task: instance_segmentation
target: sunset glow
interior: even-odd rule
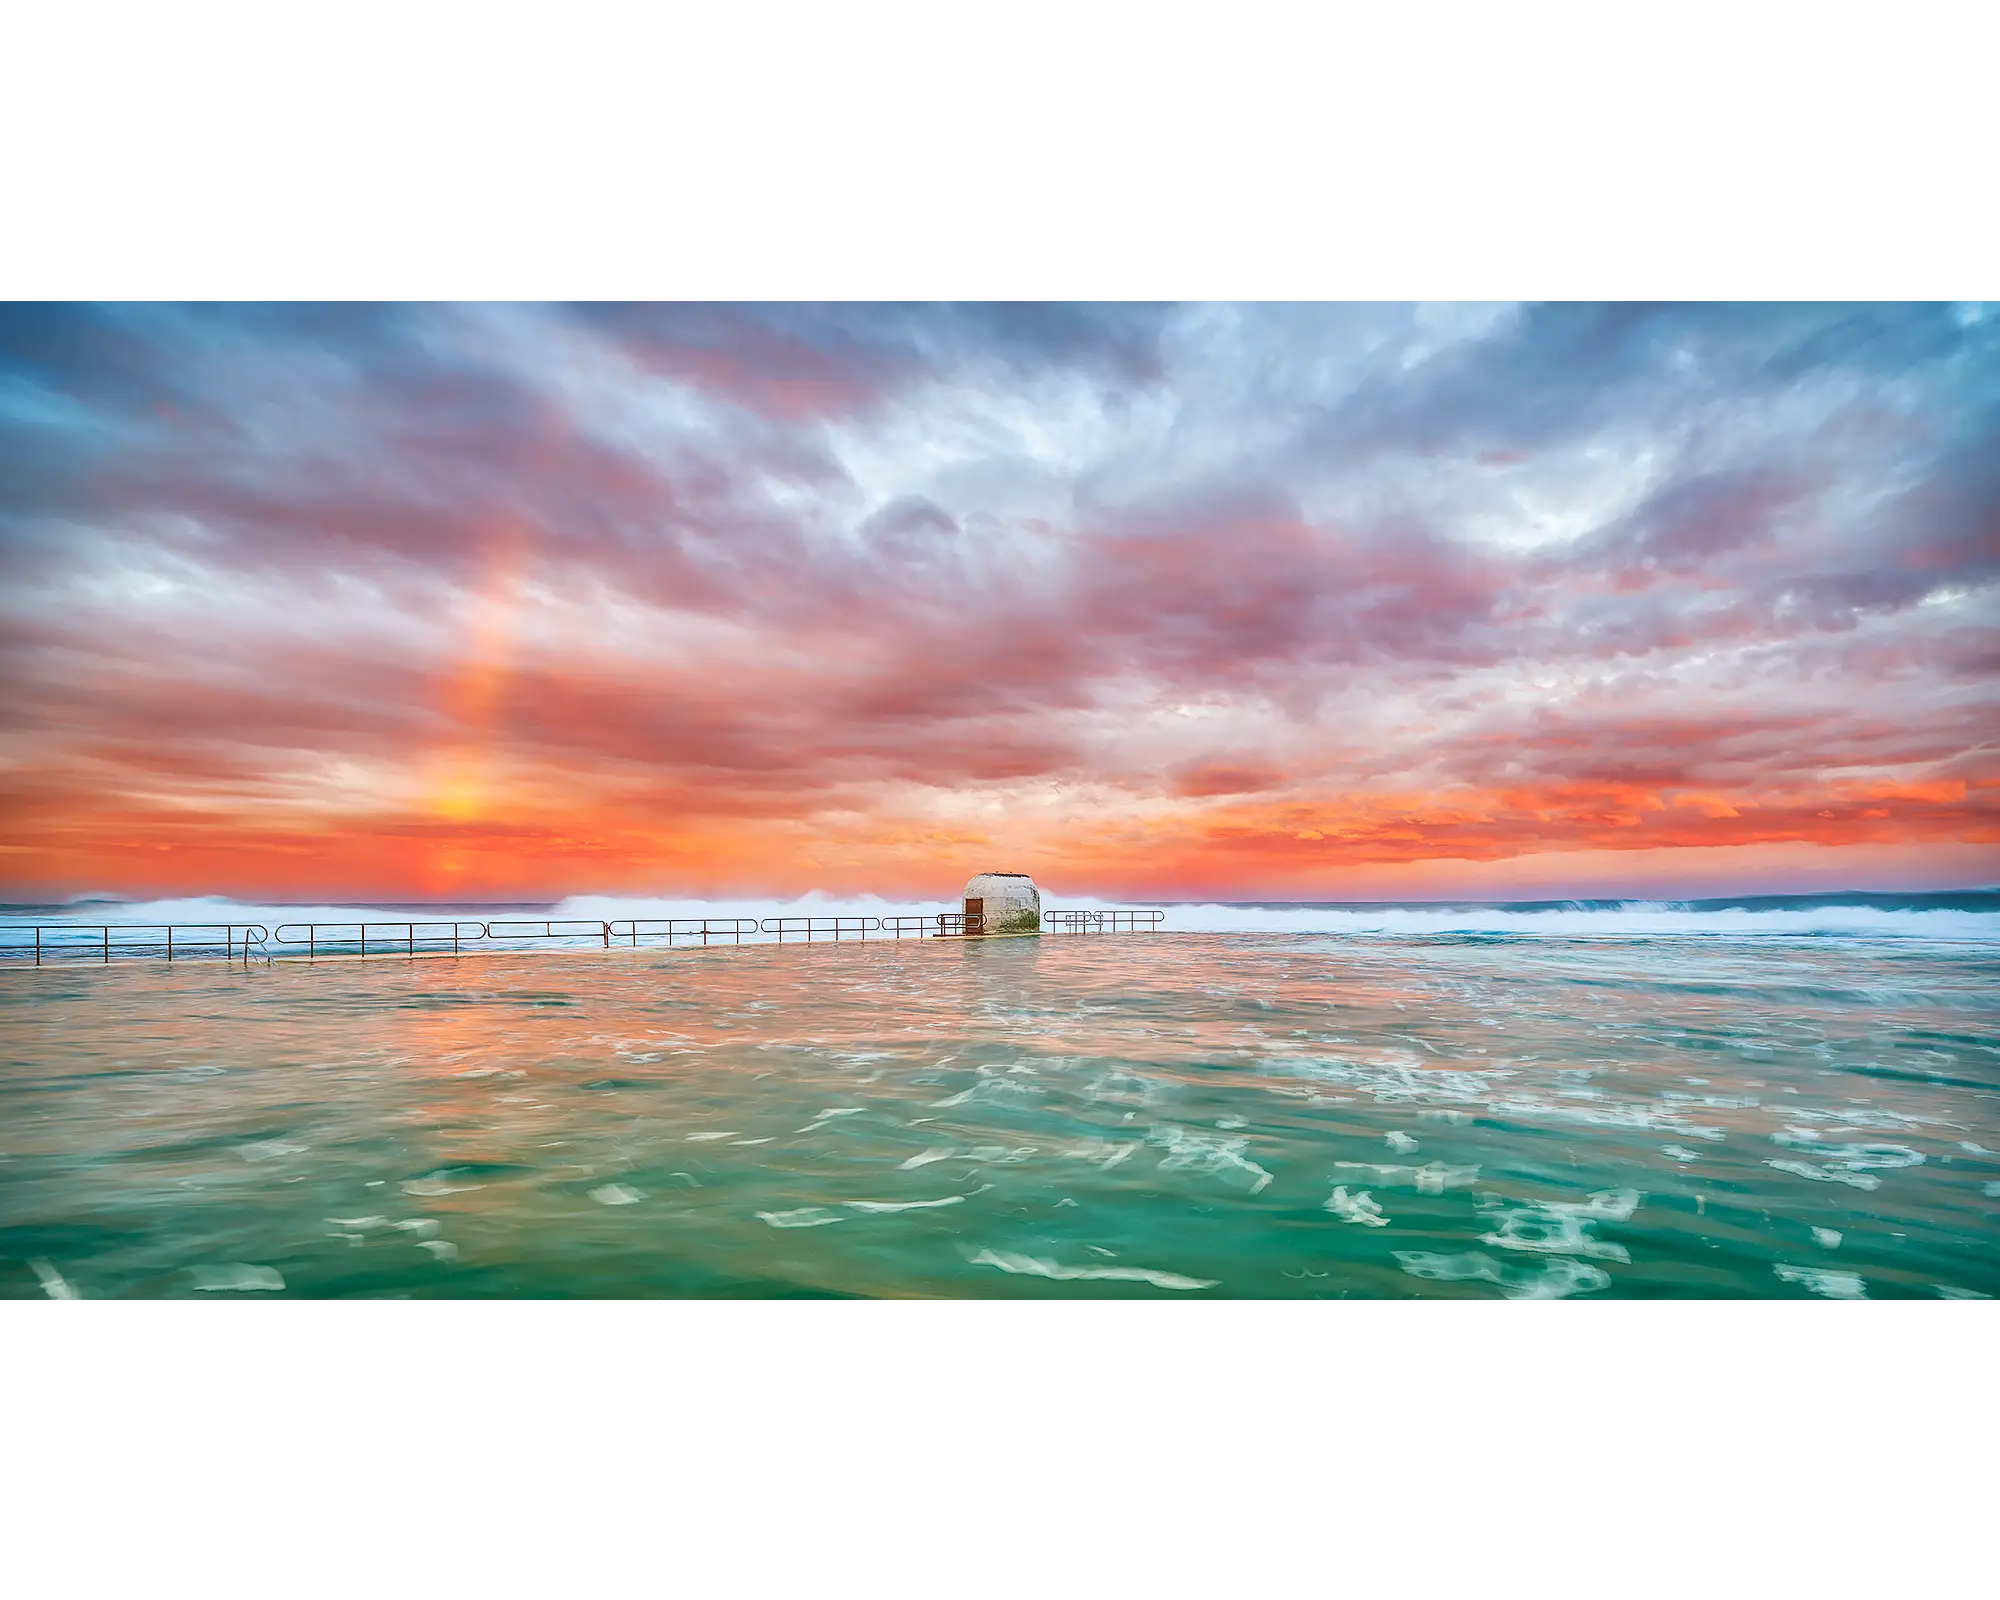
[[[0,310],[0,818],[0,888],[14,901],[88,893],[507,899],[595,892],[940,895],[982,868],[1027,871],[1055,892],[1143,897],[1427,898],[1949,887],[2000,880],[2000,318],[1973,307],[11,307]]]

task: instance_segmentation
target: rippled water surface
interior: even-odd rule
[[[2000,1292],[2000,993],[1992,948],[1905,940],[1169,934],[291,965],[141,964],[0,972],[0,1295],[609,1296],[1989,1296]]]

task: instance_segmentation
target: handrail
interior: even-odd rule
[[[393,954],[399,944],[404,954],[417,954],[419,944],[442,947],[448,940],[454,953],[460,951],[464,943],[485,941],[488,925],[480,921],[439,919],[432,921],[365,921],[286,923],[278,925],[273,936],[275,943],[293,947],[304,946],[309,958],[321,955],[370,954],[369,943],[373,936],[377,954]],[[445,928],[449,932],[418,931]],[[442,953],[426,949],[425,953]]]
[[[1157,910],[1058,910],[1044,913],[1044,925],[1058,932],[1079,934],[1119,932],[1156,931],[1165,920],[1165,912]]]
[[[870,931],[881,931],[881,920],[875,917],[856,917],[799,915],[764,918],[761,923],[761,932],[776,934],[779,943],[785,942],[787,934],[802,934],[809,943],[818,935],[830,936],[837,940],[846,935],[857,935],[864,939]]]
[[[758,942],[885,937],[965,937],[968,920],[960,912],[875,916],[799,915],[762,918],[511,919],[498,921],[459,919],[279,923],[275,930],[256,923],[166,924],[50,922],[10,924],[0,921],[0,964],[123,957],[163,956],[168,960],[213,955],[214,933],[221,932],[224,959],[272,960],[274,951],[300,953],[307,958],[461,953],[539,943],[562,948],[628,946]],[[1073,934],[1156,931],[1167,917],[1161,910],[1060,910],[1043,913],[1043,927],[1050,932]]]
[[[610,946],[611,926],[609,922],[586,919],[541,919],[537,921],[486,922],[485,927],[488,939],[569,938],[598,937],[606,948]]]
[[[191,950],[188,935],[224,933],[222,960],[249,960],[260,954],[268,960],[269,928],[256,923],[190,924],[148,924],[126,923],[86,924],[64,921],[49,923],[0,925],[0,959],[18,959],[39,966],[56,959],[92,959],[107,965],[114,955],[129,957],[162,957],[169,961],[213,955],[213,939],[194,938]],[[114,941],[114,934],[141,935],[150,933],[163,936],[157,939],[129,938]],[[23,936],[18,944],[10,941],[9,936]]]
[[[623,940],[636,947],[642,938],[664,938],[670,948],[677,939],[699,939],[704,946],[713,938],[728,937],[733,943],[741,943],[743,933],[757,934],[762,928],[758,920],[742,918],[655,918],[651,919],[617,919],[608,924],[610,938]]]

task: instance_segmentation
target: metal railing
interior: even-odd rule
[[[782,943],[789,939],[802,939],[808,942],[816,939],[866,938],[870,931],[881,932],[881,919],[876,917],[858,917],[797,915],[762,919],[762,932],[775,935],[778,942]]]
[[[1153,934],[1166,920],[1166,912],[1042,912],[1042,926],[1057,934]]]
[[[583,919],[545,919],[538,921],[511,920],[485,923],[486,937],[497,942],[540,940],[547,941],[582,939],[598,940],[604,948],[610,948],[611,928],[608,922]]]
[[[983,925],[956,912],[876,916],[806,915],[748,918],[425,920],[282,923],[273,930],[259,924],[97,924],[57,923],[0,925],[0,964],[92,960],[107,964],[115,957],[163,957],[168,960],[221,956],[228,960],[354,958],[457,954],[499,950],[673,947],[694,943],[796,942],[977,936]],[[1062,910],[1043,913],[1043,927],[1049,932],[1074,934],[1155,931],[1165,922],[1165,911]]]
[[[278,925],[272,936],[274,943],[294,949],[303,947],[307,956],[356,956],[459,952],[468,944],[485,942],[488,925],[481,921],[430,921],[384,922],[288,923]]]
[[[64,961],[92,961],[108,965],[114,958],[221,959],[230,961],[268,958],[269,929],[260,924],[81,924],[64,921],[55,923],[0,925],[0,962],[16,961],[39,966]]]
[[[714,942],[742,943],[744,933],[755,935],[762,929],[757,919],[727,918],[662,918],[658,919],[620,919],[607,924],[609,938],[637,948],[644,941],[662,942],[671,949],[679,940],[698,941],[704,945]]]

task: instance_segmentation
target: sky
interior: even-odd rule
[[[221,893],[256,899],[525,899],[589,893],[947,898],[976,870],[1028,871],[1049,893],[1143,898],[1428,899],[1946,888],[2000,880],[2000,311],[1952,305],[6,305],[0,330],[0,898]]]

